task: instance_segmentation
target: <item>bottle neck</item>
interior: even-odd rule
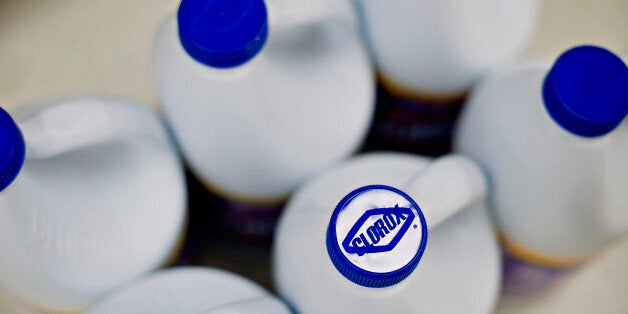
[[[602,145],[607,142],[609,137],[608,134],[594,137],[586,137],[575,134],[562,126],[556,121],[548,111],[546,101],[543,96],[540,88],[537,97],[538,97],[536,103],[541,105],[535,106],[534,116],[542,130],[541,132],[558,140],[568,145],[589,146],[592,148]],[[539,78],[540,85],[538,86],[542,87],[543,82],[543,78]]]

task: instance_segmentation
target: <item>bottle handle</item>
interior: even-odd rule
[[[318,22],[339,22],[339,24],[346,24],[349,31],[357,30],[357,17],[349,0],[266,0],[267,7],[269,12],[269,21],[271,30],[276,29],[280,30]]]
[[[425,216],[428,228],[433,228],[487,194],[487,185],[485,177],[478,165],[468,158],[461,155],[446,155],[437,159],[424,170],[416,174],[402,189],[417,201]]]
[[[167,137],[160,121],[150,110],[147,106],[127,99],[112,97],[79,97],[44,107],[16,121],[25,137],[27,159],[44,159],[95,144],[133,138],[151,139],[166,143]]]

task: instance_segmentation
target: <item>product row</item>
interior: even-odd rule
[[[514,61],[534,29],[539,1],[275,0],[182,0],[177,12],[158,29],[153,52],[154,76],[163,111],[163,119],[143,103],[120,97],[97,96],[58,99],[9,113],[0,108],[0,284],[12,298],[46,311],[81,311],[105,313],[491,313],[501,292],[530,295],[545,290],[628,231],[628,124],[623,121],[628,112],[628,68],[619,56],[601,46],[575,46],[554,57],[552,64]],[[187,266],[157,271],[177,259],[186,236],[189,216],[183,161],[208,191],[223,199],[222,208],[207,207],[206,211],[225,210],[220,223],[233,237],[272,238],[272,270],[278,298],[251,281],[219,269]]]

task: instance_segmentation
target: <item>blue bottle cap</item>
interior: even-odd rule
[[[332,262],[341,274],[352,282],[365,287],[380,288],[391,286],[400,282],[410,275],[417,266],[426,247],[428,231],[424,215],[415,201],[402,191],[386,185],[370,185],[356,189],[344,197],[334,209],[327,231],[327,251]]]
[[[21,169],[25,158],[25,144],[21,133],[18,127],[9,114],[0,107],[0,191],[2,191],[10,185],[17,176]]]
[[[252,59],[262,48],[267,38],[268,31],[266,7],[263,0],[182,0],[178,12],[178,23],[180,42],[189,55],[200,63],[217,68],[228,68],[238,66]]]
[[[592,46],[579,46],[564,52],[556,61],[546,77],[543,86],[543,96],[545,107],[552,118],[566,130],[574,134],[585,137],[595,137],[604,135],[610,132],[619,125],[628,112],[628,68],[621,59],[606,49]]]

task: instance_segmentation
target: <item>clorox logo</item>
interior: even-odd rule
[[[411,226],[415,218],[413,211],[407,207],[399,207],[398,204],[393,207],[372,209],[365,212],[355,223],[343,241],[342,244],[346,252],[352,254],[365,255],[363,254],[386,252],[393,250]]]
[[[383,185],[367,185],[352,190],[340,200],[332,212],[327,230],[326,245],[330,260],[341,274],[353,283],[368,287],[385,287],[393,285],[407,277],[417,266],[426,247],[428,234],[426,220],[420,207],[408,194],[394,187]]]

